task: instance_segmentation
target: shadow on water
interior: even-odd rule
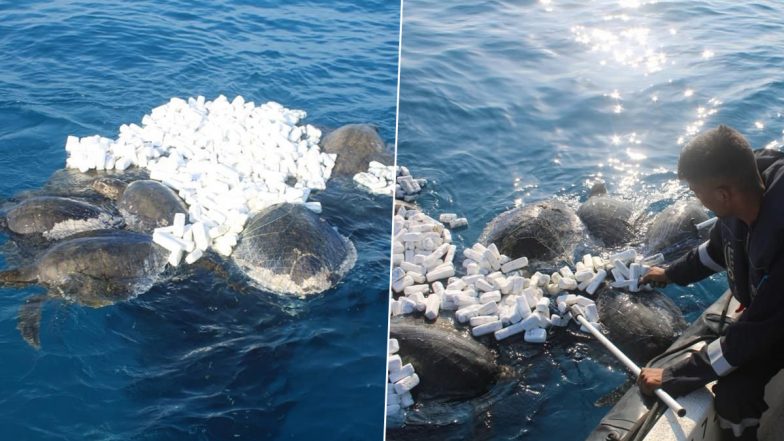
[[[138,402],[140,420],[145,422],[133,436],[142,439],[167,439],[178,435],[199,436],[205,439],[224,439],[239,436],[252,438],[261,431],[271,438],[279,420],[288,411],[292,403],[287,403],[285,397],[290,386],[286,373],[292,351],[296,351],[303,337],[298,330],[298,322],[309,314],[307,303],[297,299],[261,292],[235,292],[222,280],[216,280],[212,274],[196,270],[188,279],[170,282],[158,287],[127,305],[122,305],[118,314],[128,315],[136,328],[149,330],[136,343],[139,367],[128,372],[130,383],[127,389],[130,398]]]

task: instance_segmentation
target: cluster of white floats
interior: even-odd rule
[[[518,334],[523,334],[524,341],[531,343],[545,343],[550,326],[566,327],[572,319],[570,307],[575,304],[580,305],[586,319],[597,328],[601,328],[596,302],[578,293],[584,292],[591,296],[603,285],[609,273],[614,279],[611,286],[633,292],[650,289],[649,285],[639,286],[639,279],[651,265],[661,263],[662,255],[644,259],[633,249],[627,249],[604,258],[587,254],[573,268],[568,265],[551,274],[536,273],[524,278],[522,270],[529,265],[526,256],[513,259],[500,253],[494,243],[486,247],[478,243],[462,251],[465,275],[457,277],[454,262],[457,246],[453,244],[450,230],[445,226],[463,225],[455,214],[445,213],[436,220],[419,211],[400,207],[394,217],[392,291],[401,296],[391,300],[390,312],[392,316],[422,312],[428,320],[435,320],[443,310],[453,311],[457,322],[470,325],[472,335],[476,337],[492,334],[498,342]],[[551,313],[551,304],[557,307],[558,313]],[[402,408],[387,408],[388,412],[398,411]],[[392,385],[392,366],[390,365],[390,382]],[[587,329],[581,325],[579,330],[588,333]]]
[[[398,166],[397,173],[396,184],[394,190],[394,194],[395,198],[409,202],[414,200],[426,185],[427,181],[422,178],[414,178],[407,167],[403,166]]]
[[[171,228],[156,231],[158,242],[172,250],[172,260],[179,262],[178,256],[187,253],[186,262],[198,258],[194,250],[204,251],[210,247],[224,255],[230,255],[249,215],[264,208],[281,202],[302,203],[315,212],[321,213],[320,202],[307,202],[311,191],[324,189],[334,166],[337,155],[321,153],[319,146],[321,131],[314,126],[299,124],[306,114],[303,110],[288,109],[273,101],[258,106],[239,95],[231,101],[222,95],[213,101],[207,101],[201,96],[184,100],[176,97],[156,108],[142,118],[141,124],[123,124],[116,139],[93,136],[80,138],[68,136],[65,147],[68,154],[66,166],[85,172],[89,170],[124,170],[134,165],[149,170],[151,179],[157,180],[174,189],[188,205],[191,225],[184,225],[178,216]]]
[[[394,195],[396,199],[411,201],[417,197],[426,184],[426,179],[415,179],[410,173],[407,167],[403,166],[387,166],[376,161],[370,161],[368,172],[361,172],[355,175],[353,179],[360,187],[371,193],[376,194]]]
[[[388,372],[387,395],[387,403],[386,416],[399,415],[405,409],[413,405],[414,401],[410,391],[419,384],[420,380],[413,367],[410,363],[404,364],[399,354],[399,342],[395,339],[389,339],[388,350]]]
[[[353,180],[361,188],[373,194],[377,194],[392,195],[395,190],[396,168],[394,165],[388,166],[376,161],[370,161],[367,172],[361,172],[354,175]]]
[[[204,222],[198,221],[192,224],[186,224],[186,213],[176,213],[171,226],[155,228],[152,240],[170,252],[168,263],[173,266],[178,266],[184,255],[186,264],[191,264],[200,259],[210,247],[225,256],[230,255],[247,218],[236,222],[231,227],[226,224],[210,227]]]
[[[610,273],[614,279],[610,286],[635,292],[651,287],[638,285],[639,278],[648,270],[648,264],[658,263],[661,256],[643,260],[634,249],[628,249],[605,258],[588,254],[572,268],[567,265],[552,274],[535,273],[525,278],[520,271],[529,265],[526,256],[513,259],[500,253],[494,243],[488,246],[477,243],[462,251],[464,258],[462,264],[466,274],[458,277],[454,262],[457,246],[452,243],[451,232],[443,223],[453,225],[459,219],[452,213],[443,214],[436,220],[419,211],[400,207],[394,218],[392,292],[403,295],[391,302],[391,315],[409,314],[416,311],[423,312],[428,319],[435,320],[441,310],[455,311],[455,318],[460,323],[469,323],[472,327],[472,334],[477,337],[493,333],[498,341],[525,331],[525,341],[542,344],[546,339],[545,329],[551,326],[567,326],[571,317],[569,307],[574,304],[582,306],[588,321],[598,325],[598,314],[593,300],[570,292],[581,291],[593,296]],[[557,306],[558,314],[550,314],[551,303]]]

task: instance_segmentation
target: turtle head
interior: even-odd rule
[[[94,180],[91,185],[94,190],[100,194],[112,200],[118,200],[127,186],[127,184],[119,179],[107,177],[101,177]]]
[[[607,194],[606,184],[602,181],[596,181],[591,188],[589,197],[600,195]]]

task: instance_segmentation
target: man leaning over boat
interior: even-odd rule
[[[730,289],[744,310],[737,320],[726,328],[726,333],[686,359],[664,369],[650,368],[643,369],[638,380],[641,390],[649,395],[653,389],[660,387],[672,395],[684,395],[716,379],[714,405],[724,439],[756,440],[761,415],[769,407],[764,399],[765,386],[784,366],[784,153],[773,150],[752,151],[746,139],[737,131],[723,125],[700,134],[683,148],[678,163],[678,178],[685,181],[704,206],[715,213],[719,219],[712,229],[708,240],[666,268],[652,267],[642,279],[642,283],[654,282],[686,285],[703,279],[717,272],[726,271]]]

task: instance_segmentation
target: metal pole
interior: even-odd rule
[[[619,349],[596,328],[591,323],[587,321],[578,305],[572,305],[571,310],[573,317],[587,329],[596,338],[618,359],[633,373],[635,377],[639,377],[641,369]],[[680,417],[686,416],[686,410],[671,396],[663,390],[659,388],[654,390],[654,394]]]

